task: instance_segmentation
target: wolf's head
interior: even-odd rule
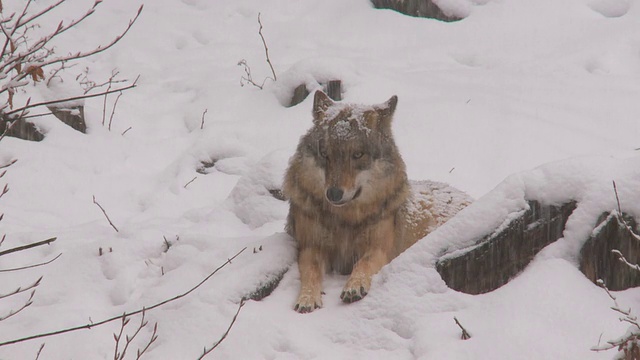
[[[314,127],[303,137],[299,149],[306,161],[313,159],[313,166],[317,175],[316,179],[322,184],[323,197],[333,206],[340,207],[357,200],[367,203],[381,196],[377,192],[390,192],[396,182],[406,181],[405,165],[399,155],[392,136],[391,127],[392,117],[397,104],[397,96],[393,96],[386,103],[370,106],[340,103],[336,103],[321,91],[317,91],[314,96],[313,113]]]

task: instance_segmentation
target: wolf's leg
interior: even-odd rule
[[[385,251],[380,249],[376,249],[369,252],[362,258],[355,265],[351,275],[344,288],[340,296],[344,302],[349,303],[361,300],[369,291],[371,284],[371,277],[378,272],[382,267],[388,263],[389,258]]]
[[[317,308],[322,307],[322,300],[321,296],[322,290],[322,277],[324,270],[324,260],[321,251],[316,248],[310,247],[300,250],[298,257],[298,261],[301,285],[299,296],[294,309],[301,313],[306,313],[311,312]]]
[[[366,296],[370,289],[372,276],[376,273],[393,258],[394,240],[394,225],[393,218],[383,220],[369,229],[367,233],[363,248],[359,251],[362,255],[354,266],[352,273],[341,293],[340,297],[344,302],[349,303],[359,300]]]

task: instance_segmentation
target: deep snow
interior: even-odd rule
[[[1,274],[0,294],[44,277],[30,308],[0,323],[0,341],[96,321],[167,299],[188,290],[242,248],[248,249],[191,295],[146,314],[151,323],[158,322],[158,339],[143,359],[194,359],[221,337],[237,309],[239,300],[273,274],[290,267],[275,292],[260,302],[247,302],[226,340],[208,357],[226,359],[609,359],[615,352],[594,353],[590,347],[623,334],[627,326],[618,321],[609,297],[577,271],[577,254],[602,212],[617,208],[611,180],[617,183],[623,210],[640,217],[640,111],[640,5],[637,0],[439,1],[470,16],[460,22],[448,23],[407,17],[391,11],[373,9],[368,1],[198,0],[147,0],[143,13],[129,34],[114,48],[72,67],[58,91],[77,93],[73,80],[86,66],[96,81],[105,81],[116,67],[124,79],[140,78],[138,88],[125,92],[117,106],[111,132],[102,126],[102,98],[85,101],[89,132],[85,136],[49,117],[34,120],[48,135],[41,144],[6,138],[0,142],[0,164],[18,158],[0,184],[8,183],[11,191],[0,199],[1,231],[8,236],[0,250],[56,236],[59,240],[48,246],[0,258],[0,269],[44,261],[62,253],[61,258],[44,267]],[[282,106],[298,84],[305,83],[311,91],[320,80],[343,79],[345,102],[378,104],[397,93],[399,102],[392,128],[411,178],[447,182],[479,200],[380,271],[368,296],[357,304],[343,305],[338,296],[346,277],[330,275],[325,280],[324,308],[304,316],[292,311],[299,283],[293,242],[282,233],[288,206],[267,192],[276,189],[298,140],[311,124],[311,98],[290,109]],[[432,266],[442,251],[461,251],[523,209],[530,198],[556,203],[571,199],[580,201],[561,239],[544,249],[523,273],[501,289],[474,297],[449,290]],[[112,359],[118,322],[100,327],[0,348],[0,359],[33,359],[41,343],[47,343],[39,359]],[[110,0],[100,5],[95,15],[59,41],[59,52],[106,43],[125,27],[142,0]],[[245,58],[256,81],[270,75],[258,31],[258,11],[278,82],[267,81],[264,91],[241,83],[238,61]],[[42,23],[48,27],[85,11],[94,1],[70,0],[66,7]],[[617,293],[620,306],[640,310],[640,291],[634,289]],[[27,294],[0,300],[0,315],[24,303]],[[454,316],[472,333],[472,340],[461,341]],[[120,231],[115,232],[92,200],[94,195]],[[18,98],[51,96],[41,85]],[[204,174],[196,173],[203,160],[216,164]],[[150,325],[140,335],[150,337]],[[172,244],[167,252],[164,237]]]

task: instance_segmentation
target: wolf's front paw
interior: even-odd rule
[[[300,313],[309,313],[317,309],[322,307],[322,302],[321,295],[300,294],[297,301],[295,307],[294,305],[294,310]]]
[[[361,300],[363,298],[367,295],[370,287],[370,281],[363,277],[352,277],[348,281],[343,290],[340,296],[343,302],[350,303]]]

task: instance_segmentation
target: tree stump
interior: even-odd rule
[[[371,0],[375,8],[382,9],[389,9],[394,10],[403,14],[415,17],[420,17],[431,18],[447,22],[457,21],[462,19],[459,17],[445,14],[432,0]]]
[[[341,101],[342,97],[341,92],[342,94],[341,81],[339,80],[331,80],[326,84],[325,89],[326,94],[333,100],[336,101]]]
[[[329,97],[335,101],[342,101],[342,91],[341,80],[329,80],[326,84],[322,84],[323,90]],[[294,93],[289,106],[290,107],[294,106],[304,101],[310,93],[307,89],[305,84],[301,84],[295,88]]]
[[[542,205],[536,201],[528,201],[529,209],[502,230],[484,237],[477,242],[475,247],[461,255],[453,256],[444,255],[436,264],[436,268],[448,286],[455,290],[470,294],[479,294],[492,291],[502,286],[524,269],[537,253],[544,247],[562,237],[563,230],[568,218],[576,207],[576,203],[572,202],[559,206]]]
[[[0,121],[0,135],[5,133],[6,129],[6,136],[14,137],[30,141],[40,141],[44,139],[44,136],[33,123],[28,122],[24,119],[17,119],[13,125],[7,130],[8,125],[9,127],[9,122],[3,118]]]
[[[71,107],[61,107],[49,106],[48,108],[53,114],[57,118],[74,129],[83,133],[86,133],[86,126],[84,112],[84,107],[81,105],[77,106]]]
[[[293,96],[290,103],[289,107],[295,106],[304,101],[309,94],[305,84],[301,84],[295,88]]]
[[[610,290],[623,290],[640,285],[640,271],[632,268],[620,260],[618,255],[611,251],[615,250],[620,251],[631,265],[640,263],[640,241],[632,233],[630,229],[638,233],[638,225],[634,218],[626,214],[622,214],[622,218],[629,228],[620,220],[616,214],[605,213],[600,217],[597,228],[580,251],[580,270],[594,283],[601,278]]]

